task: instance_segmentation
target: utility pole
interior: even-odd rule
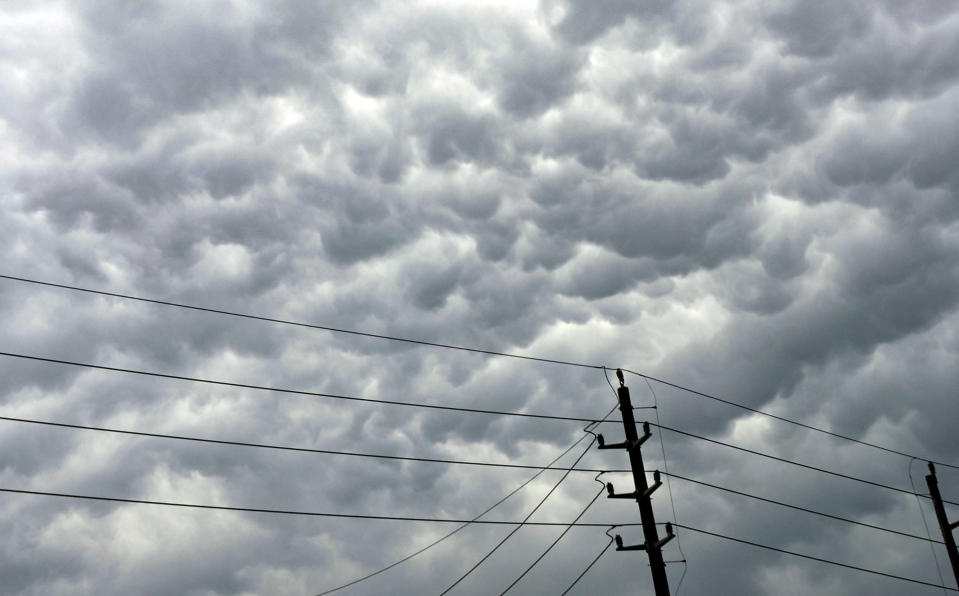
[[[643,544],[624,546],[620,535],[615,536],[618,551],[635,550],[646,550],[649,559],[656,596],[670,596],[664,560],[662,554],[662,546],[674,537],[671,524],[666,524],[666,535],[663,539],[659,538],[650,496],[662,483],[658,472],[654,472],[654,485],[648,486],[640,447],[651,435],[648,423],[644,423],[644,433],[642,437],[638,437],[629,390],[625,385],[622,371],[618,368],[616,372],[619,381],[618,396],[623,422],[626,442],[607,445],[602,434],[597,437],[599,449],[612,449],[625,448],[629,456],[635,488],[632,493],[615,494],[612,483],[606,485],[609,498],[635,499],[638,504],[645,540]]]
[[[953,530],[959,526],[959,522],[950,523],[947,516],[939,489],[934,464],[930,462],[928,463],[930,474],[926,476],[926,480],[947,551],[957,584],[959,587],[959,552],[953,534]]]

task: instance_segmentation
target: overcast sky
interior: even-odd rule
[[[338,2],[96,2],[6,1],[0,9],[0,273],[302,322],[634,370],[921,457],[959,464],[959,6],[952,0],[672,2],[657,0]],[[602,371],[356,337],[0,280],[0,351],[228,381],[391,400],[594,418],[615,405]],[[390,564],[453,529],[445,524],[315,518],[84,501],[0,492],[0,592],[7,594],[315,594]],[[274,509],[438,518],[472,518],[529,478],[533,471],[388,461],[182,442],[0,421],[0,488]],[[581,423],[424,410],[212,386],[1,357],[0,416],[320,449],[544,465],[582,436]],[[653,496],[657,518],[840,562],[939,584],[930,543],[784,509],[674,479],[674,514],[665,486]],[[672,473],[909,533],[925,535],[916,497],[819,474],[665,431],[661,437]],[[941,591],[680,531],[687,568],[680,594],[938,595]],[[909,490],[908,458],[829,438],[653,382],[664,425]],[[510,528],[473,525],[426,553],[340,594],[438,594],[483,556]],[[575,528],[513,591],[518,594],[559,594],[608,541],[601,528]],[[451,593],[499,594],[561,530],[525,527]],[[653,594],[645,553],[608,551],[577,587],[578,594]],[[573,472],[532,519],[570,522],[600,489],[590,474]],[[521,520],[562,475],[548,471],[487,517]],[[582,520],[603,523],[638,523],[636,504],[599,498]],[[591,449],[581,465],[623,469],[626,453]],[[944,497],[959,501],[959,471],[939,468]],[[626,376],[636,406],[655,400],[641,377]],[[659,435],[642,447],[649,468],[663,468]],[[954,585],[944,550],[935,547],[947,586]],[[924,493],[925,461],[916,461],[912,478]],[[668,564],[674,594],[685,566]],[[675,539],[664,550],[668,562],[683,558]],[[619,528],[627,543],[642,541],[638,528]],[[632,490],[629,476],[609,475],[620,491]],[[623,436],[621,426],[602,428],[610,442]],[[928,501],[922,503],[934,537],[939,537]]]

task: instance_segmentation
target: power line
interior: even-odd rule
[[[452,584],[439,595],[444,596],[473,572],[477,568],[491,556],[521,528],[522,523],[514,528],[486,554]],[[549,498],[568,476],[570,472],[565,472],[561,478],[557,481],[547,493],[525,517],[523,521],[528,521],[536,512]],[[572,467],[575,467],[584,456],[588,453],[596,439],[595,435],[590,441],[586,448],[577,458],[574,462]],[[614,405],[601,420],[596,423],[590,423],[583,430],[589,433],[589,428],[606,419],[617,408]]]
[[[679,434],[705,441],[773,460],[818,472],[897,492],[910,495],[917,494],[912,491],[845,474],[776,456],[755,450],[727,443],[714,439],[662,425],[650,422],[650,425]],[[959,503],[943,500],[943,502],[958,506]]]
[[[15,276],[0,274],[0,279],[4,279],[43,286],[154,304],[247,319],[379,339],[488,355],[585,368],[607,368],[601,365],[509,353],[490,350],[373,333],[243,313],[112,292]],[[831,436],[905,457],[912,457],[932,461],[938,465],[959,470],[959,465],[933,460],[844,435],[791,419],[753,408],[650,375],[624,368],[624,371],[698,396],[713,400]]]
[[[223,386],[313,397],[319,397],[389,405],[393,405],[469,413],[568,421],[594,423],[598,421],[585,418],[523,413],[484,409],[458,407],[389,400],[383,400],[327,393],[288,389],[216,380],[100,365],[8,352],[0,352],[0,356],[24,359],[115,372]]]
[[[323,596],[364,581],[399,565],[444,541],[468,526],[470,523],[465,523],[426,546],[407,556],[385,567],[357,579],[320,593],[315,596]],[[501,504],[543,474],[546,470],[540,470],[491,506],[473,518],[472,523],[479,519]],[[588,437],[584,434],[568,447],[547,465],[552,466]]]
[[[787,508],[832,519],[889,533],[911,538],[922,541],[942,544],[942,542],[929,538],[858,521],[852,519],[794,505],[783,502],[728,488],[676,474],[664,471],[660,474],[718,490]]]
[[[486,554],[452,584],[443,591],[439,596],[444,596],[467,577],[484,562],[491,556],[517,532],[523,525],[522,523],[514,528],[502,539]],[[532,516],[546,501],[566,478],[570,472],[566,472],[553,486],[549,491],[523,519],[524,523],[528,521]],[[577,459],[574,465],[589,451],[596,438],[592,438],[584,451]]]
[[[955,592],[959,592],[956,588],[952,588],[933,583],[888,573],[865,568],[787,550],[733,537],[688,526],[674,523],[674,527],[681,528],[706,535],[756,547],[776,552],[858,571],[926,586],[947,589]]]
[[[712,400],[791,424],[810,430],[855,443],[905,457],[928,460],[902,451],[889,448],[870,442],[858,439],[808,424],[747,406],[742,404],[684,386],[659,378],[639,372],[623,368],[623,371],[645,379],[655,381],[664,385],[687,392],[694,395]],[[959,465],[955,465],[933,460],[929,460],[939,465],[959,470]]]
[[[515,579],[499,596],[503,596],[508,592],[532,570],[565,536],[573,526],[570,525],[546,548],[544,552],[539,555],[523,572],[520,576]],[[605,490],[605,487],[598,491],[594,497],[590,501],[582,510],[573,521],[573,523],[578,522]]]
[[[560,596],[566,596],[575,586],[591,569],[606,552],[613,543],[614,540],[611,536],[609,541],[605,546],[587,566],[566,589]],[[614,526],[609,529],[615,528]]]
[[[629,472],[629,470],[604,470],[589,468],[566,468],[558,467],[503,463],[479,461],[376,454],[334,450],[298,447],[225,440],[138,431],[72,424],[4,416],[0,416],[0,420],[73,429],[94,431],[136,436],[224,445],[288,451],[321,454],[373,458],[378,459],[423,462],[457,465],[464,465],[545,471],[546,470],[585,472]]]
[[[602,365],[593,365],[569,361],[516,354],[428,341],[386,335],[315,324],[306,323],[192,305],[111,292],[8,275],[0,274],[0,278],[10,280],[51,287],[148,303],[228,316],[339,333],[433,347],[547,363],[586,368],[602,368]]]
[[[218,510],[319,517],[355,519],[400,521],[441,523],[501,525],[518,526],[522,525],[564,527],[571,524],[560,522],[522,522],[498,520],[477,520],[442,518],[431,518],[407,516],[394,516],[363,514],[353,514],[284,510],[199,504],[176,502],[98,496],[7,488],[0,487],[0,492],[96,501],[151,505],[208,510]],[[581,522],[573,525],[577,527],[610,527],[608,523],[597,523]],[[619,526],[634,526],[639,524],[630,523]]]
[[[662,429],[658,427],[659,442],[660,444],[664,470],[667,472],[666,479],[667,490],[674,521],[678,520],[670,479],[668,463],[663,436]],[[677,547],[683,564],[683,571],[678,582],[675,590],[672,596],[678,596],[685,578],[688,568],[687,557],[683,550],[681,537],[677,535],[676,539],[677,543]],[[649,380],[645,378],[643,379],[654,399],[655,415],[657,424],[661,423],[660,416],[658,397]]]

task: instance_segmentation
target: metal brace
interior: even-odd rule
[[[617,534],[615,537],[615,541],[617,546],[616,551],[649,550],[650,546],[648,543],[642,544],[624,546],[621,536]],[[658,550],[675,537],[671,523],[667,522],[666,525],[666,536],[651,545],[651,548]]]

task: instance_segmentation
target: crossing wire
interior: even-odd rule
[[[605,546],[594,558],[587,566],[574,580],[564,591],[560,596],[566,596],[577,584],[592,568],[607,551],[615,540],[611,537]],[[614,529],[617,526],[612,526],[610,530]],[[608,535],[608,530],[607,531],[607,537]]]
[[[626,469],[606,470],[590,468],[559,467],[479,461],[392,455],[287,446],[206,438],[101,427],[56,422],[5,416],[0,416],[0,420],[4,421],[110,433],[146,437],[224,445],[308,453],[347,456],[392,460],[489,467],[546,471],[545,470],[580,472],[630,472]]]
[[[525,355],[387,335],[330,326],[314,324],[181,303],[51,282],[16,276],[0,274],[0,279],[117,298],[234,317],[293,326],[418,345],[532,361],[576,367],[605,369],[606,365],[600,365]],[[902,451],[893,449],[814,426],[747,406],[742,404],[643,373],[623,368],[625,372],[657,382],[698,396],[716,401],[834,437],[902,456],[928,460]],[[930,459],[937,465],[959,470],[959,465]]]
[[[449,518],[433,518],[409,516],[395,516],[364,514],[355,514],[286,510],[204,504],[99,496],[0,487],[0,491],[5,493],[55,497],[68,499],[162,506],[206,510],[216,510],[332,518],[401,521],[440,523],[500,525],[516,526],[529,525],[533,526],[566,527],[570,523],[558,522],[542,522],[495,520],[476,520]],[[610,527],[609,523],[580,522],[572,525],[578,527]],[[619,526],[636,526],[642,524],[636,523],[619,524]]]
[[[324,596],[364,581],[395,567],[437,545],[467,527],[469,522],[460,526],[424,547],[389,565],[359,578],[317,594],[316,596]],[[544,473],[546,469],[540,470],[495,503],[473,518],[472,522],[476,521],[500,505],[532,482]],[[547,469],[565,456],[588,436],[584,434],[580,437],[549,463]]]
[[[443,596],[453,589],[499,549],[504,544],[522,527],[522,524],[513,529],[484,556],[439,595]],[[547,493],[526,516],[523,521],[528,521],[559,487],[568,476],[570,472],[566,472],[552,487]],[[577,458],[573,464],[574,468],[579,462],[589,451],[597,439],[593,436],[585,449]],[[589,432],[590,427],[594,426],[606,420],[615,410],[617,406],[613,406],[601,420],[595,423],[590,423],[584,428],[584,432]]]
[[[504,596],[508,592],[530,572],[568,533],[572,526],[568,526],[524,571],[504,590],[501,592],[500,596]],[[605,488],[599,490],[586,506],[581,511],[574,520],[574,523],[579,521],[605,490]]]
[[[686,525],[673,523],[674,527],[682,528],[694,532],[731,541],[801,558],[858,571],[926,586],[945,589],[959,593],[958,589],[916,579],[866,568],[800,553],[758,543],[692,527]]]

